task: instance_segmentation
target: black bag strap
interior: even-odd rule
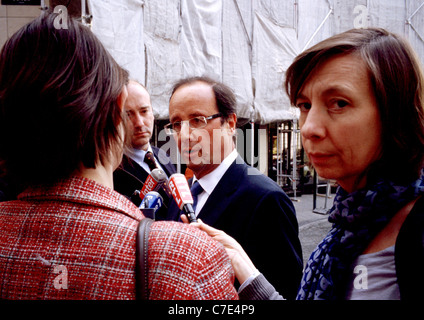
[[[140,222],[137,230],[136,241],[136,295],[137,299],[146,300],[149,298],[148,285],[148,239],[150,227],[154,220],[147,218],[143,218]]]

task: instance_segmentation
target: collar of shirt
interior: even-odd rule
[[[193,183],[197,180],[202,187],[204,191],[198,195],[198,200],[196,208],[196,215],[198,214],[205,203],[207,199],[213,191],[223,176],[231,165],[236,159],[238,155],[237,149],[234,149],[221,163],[216,169],[211,172],[200,179],[197,179],[194,174],[193,179]]]
[[[147,150],[136,149],[134,148],[131,149],[128,155],[130,158],[136,162],[144,169],[149,173],[151,172],[151,171],[149,167],[144,161],[145,154],[149,151],[153,153],[153,151],[150,144],[149,145]],[[157,163],[159,162],[156,159]]]

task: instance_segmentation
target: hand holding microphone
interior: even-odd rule
[[[190,223],[193,222],[197,222],[197,220],[193,208],[193,198],[190,191],[187,181],[184,175],[180,173],[176,173],[171,176],[169,180],[169,187],[171,191],[173,197],[180,210],[182,210],[187,217]]]

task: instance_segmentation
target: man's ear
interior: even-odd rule
[[[231,114],[230,114],[227,120],[228,124],[229,124],[229,128],[232,133],[234,133],[236,129],[237,125],[237,117],[235,113]]]
[[[120,94],[119,94],[117,102],[119,109],[120,107],[121,112],[123,111],[127,97],[128,97],[128,91],[126,85],[124,85],[122,89]]]

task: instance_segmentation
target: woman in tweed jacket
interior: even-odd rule
[[[143,215],[131,202],[113,190],[113,171],[122,159],[125,131],[122,119],[122,110],[126,97],[127,72],[118,66],[89,29],[74,21],[66,19],[62,14],[45,13],[20,30],[7,41],[0,54],[0,148],[1,170],[20,187],[19,199],[0,203],[0,296],[6,299],[135,299],[135,244],[137,226]],[[182,224],[170,222],[157,222],[152,225],[149,241],[149,281],[150,299],[235,299],[238,295],[233,286],[234,273],[224,248],[200,231]]]

